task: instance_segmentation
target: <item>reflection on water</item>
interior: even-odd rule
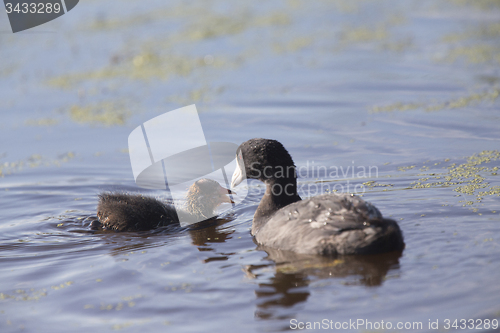
[[[336,278],[353,277],[343,284],[353,285],[378,286],[382,284],[387,274],[390,269],[399,269],[399,262],[402,252],[396,252],[374,255],[362,255],[339,256],[335,258],[331,258],[318,256],[309,256],[286,251],[282,251],[263,247],[259,244],[258,249],[263,250],[269,255],[266,257],[276,263],[276,271],[285,274],[298,272],[319,278]]]
[[[271,260],[273,264],[263,265],[249,265],[246,269],[247,276],[258,279],[260,270],[274,269],[274,276],[264,283],[259,283],[259,288],[255,292],[258,299],[256,317],[263,319],[274,319],[273,315],[276,311],[276,307],[291,307],[302,302],[306,302],[310,294],[309,285],[311,280],[334,279],[342,279],[341,284],[355,286],[363,285],[370,287],[380,286],[385,280],[389,270],[395,270],[391,273],[392,277],[398,276],[399,262],[402,252],[396,252],[373,255],[364,255],[338,256],[334,258],[300,254],[288,251],[282,251],[260,245],[256,248],[267,253],[266,259]],[[290,313],[289,318],[294,317]]]
[[[203,260],[204,263],[208,263],[212,261],[224,261],[228,260],[229,256],[236,254],[234,253],[219,253],[215,248],[210,246],[211,243],[222,243],[227,241],[234,232],[234,229],[226,228],[220,228],[225,224],[234,220],[234,216],[228,216],[222,219],[214,219],[197,223],[197,224],[192,225],[187,229],[192,241],[192,244],[197,246],[199,251],[212,252],[211,256]]]
[[[68,224],[74,226],[65,228],[70,232],[108,236],[111,238],[120,238],[120,242],[129,244],[112,248],[110,255],[118,255],[129,252],[137,251],[152,246],[162,246],[166,235],[181,235],[187,232],[191,238],[192,244],[196,246],[199,251],[213,252],[217,251],[212,247],[210,247],[210,243],[222,243],[229,239],[234,230],[230,228],[221,228],[226,224],[234,220],[234,216],[229,215],[222,218],[215,218],[192,224],[186,227],[182,227],[178,225],[170,225],[157,228],[149,231],[133,232],[117,232],[110,230],[92,230],[92,222],[97,220],[97,216],[89,216],[80,221],[73,219],[66,219],[58,225]],[[206,259],[206,263],[213,260],[226,260],[228,256],[218,256]]]
[[[285,315],[280,315],[281,311],[277,311],[277,309],[285,308],[289,308],[299,303],[306,302],[311,293],[307,289],[309,282],[307,274],[295,273],[290,274],[277,272],[273,278],[272,277],[268,283],[260,283],[258,288],[255,292],[257,299],[257,309],[255,312],[255,316],[260,319],[285,319],[294,317],[294,312],[292,311]]]

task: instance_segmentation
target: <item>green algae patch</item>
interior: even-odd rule
[[[187,20],[194,23],[180,28],[178,32],[171,34],[165,39],[146,42],[133,52],[131,56],[129,51],[125,51],[111,59],[110,64],[102,68],[84,72],[79,72],[62,75],[48,80],[48,84],[55,87],[68,89],[79,83],[91,80],[110,80],[124,78],[131,80],[146,80],[155,79],[168,80],[176,76],[188,76],[207,67],[214,69],[234,69],[240,62],[240,57],[228,61],[220,56],[213,57],[208,62],[205,55],[201,56],[185,54],[174,54],[170,51],[176,48],[178,44],[190,44],[195,45],[202,41],[240,34],[247,30],[273,26],[289,25],[292,19],[285,13],[276,12],[265,15],[258,15],[243,13],[232,15],[215,14],[208,9],[199,8],[190,12],[198,15],[195,20]],[[105,21],[97,23],[96,29],[114,29],[115,25],[121,26],[121,24]],[[148,15],[135,18],[139,24],[146,22]],[[157,17],[156,13],[151,17]]]
[[[144,52],[133,57],[131,66],[127,66],[128,71],[124,74],[132,79],[146,80],[150,78],[158,78],[166,80],[173,76],[187,76],[197,69],[208,66],[209,61],[206,61],[205,57],[193,57],[169,55],[163,56],[150,52]],[[214,60],[209,64],[215,67],[223,66],[224,61],[219,58]]]
[[[447,0],[451,3],[462,6],[472,6],[482,10],[490,10],[496,8],[500,8],[500,2],[497,0]]]
[[[145,297],[142,295],[134,295],[136,296],[131,296],[121,297],[122,301],[115,303],[105,303],[101,302],[100,305],[97,306],[93,304],[88,304],[84,305],[84,309],[98,309],[102,311],[109,311],[113,310],[115,311],[119,311],[127,307],[130,308],[134,307],[137,304],[133,301]],[[101,279],[97,279],[97,280],[101,280],[102,281]]]
[[[500,63],[500,47],[496,45],[482,44],[476,45],[458,46],[449,51],[448,53],[442,60],[446,62],[452,63],[462,59],[469,63],[473,64],[490,63]]]
[[[374,27],[368,26],[353,27],[349,26],[344,28],[340,34],[340,39],[341,43],[361,43],[366,42],[379,41],[388,39],[389,35],[388,30],[384,24],[380,24]]]
[[[411,165],[413,166],[399,167],[397,168],[399,172],[400,171],[405,172],[412,169],[416,168],[416,165]]]
[[[37,301],[44,297],[48,296],[48,292],[47,288],[37,289],[32,288],[28,289],[17,289],[13,292],[9,294],[7,293],[0,293],[0,300],[23,301]],[[75,283],[72,281],[68,281],[55,286],[51,286],[51,290],[57,290],[65,288],[70,286]]]
[[[399,15],[393,15],[378,23],[370,25],[355,26],[349,25],[344,26],[339,33],[339,42],[338,47],[340,50],[351,45],[368,44],[372,44],[377,51],[403,52],[409,49],[413,46],[413,36],[396,36],[390,32],[394,27],[408,23],[406,17]]]
[[[263,27],[277,25],[285,25],[290,24],[291,20],[287,14],[283,13],[274,13],[269,15],[263,16],[239,15],[237,16],[211,15],[203,15],[204,19],[190,26],[177,37],[184,40],[196,41],[215,38],[223,36],[235,35],[241,33],[246,30],[253,27]]]
[[[391,184],[385,184],[379,183],[375,181],[371,180],[373,181],[368,181],[363,183],[363,185],[369,188],[380,187],[392,187],[395,185]]]
[[[392,41],[386,41],[381,44],[380,47],[381,50],[385,50],[400,53],[408,50],[414,46],[413,38],[409,37],[405,38],[404,38]]]
[[[458,165],[454,163],[447,167],[448,172],[440,174],[432,174],[428,177],[422,178],[411,184],[413,188],[452,187],[455,192],[471,196],[476,195],[475,200],[464,200],[464,206],[469,206],[479,202],[486,196],[500,196],[500,186],[492,186],[486,179],[487,174],[495,176],[499,168],[497,165],[491,166],[491,164],[500,160],[500,152],[496,150],[491,151],[484,151],[466,158],[466,162]]]
[[[120,330],[126,328],[127,328],[134,325],[134,322],[127,322],[119,324],[114,324],[112,327],[113,330]]]
[[[488,24],[482,25],[478,27],[474,27],[467,31],[459,33],[454,33],[446,35],[442,38],[442,41],[448,43],[454,43],[472,39],[476,40],[479,39],[483,39],[500,38],[500,23],[494,23],[492,24]]]
[[[83,124],[101,125],[108,126],[125,125],[125,124],[132,113],[122,106],[111,102],[104,102],[81,107],[77,105],[70,107],[69,112],[70,119],[75,122]]]
[[[489,24],[481,24],[478,26],[469,25],[461,32],[448,34],[441,38],[443,42],[449,44],[447,48],[448,50],[443,56],[435,57],[437,61],[452,63],[460,61],[470,64],[491,64],[496,65],[500,63],[500,48],[499,44],[500,38],[500,23],[491,23]],[[476,5],[480,4],[480,8],[484,10],[490,9],[491,5],[496,4],[496,12],[500,7],[500,1],[495,0],[491,2],[478,0],[476,1],[459,1],[465,5]]]
[[[28,119],[25,121],[25,125],[28,126],[37,126],[41,127],[48,126],[53,126],[58,124],[59,122],[59,120],[58,119],[50,118],[43,118],[39,119]]]
[[[144,13],[140,13],[124,17],[118,17],[111,15],[108,17],[98,17],[89,23],[87,23],[81,28],[97,31],[105,31],[121,29],[125,29],[167,19],[175,19],[179,20],[188,19],[193,17],[197,17],[206,13],[206,8],[182,3],[184,4],[172,7],[157,9]]]
[[[48,81],[49,85],[60,88],[68,89],[79,83],[91,80],[99,81],[123,78],[131,80],[143,80],[158,79],[167,80],[175,76],[188,76],[197,70],[209,67],[217,69],[224,68],[232,68],[237,62],[232,62],[217,56],[209,59],[205,56],[201,57],[192,57],[184,55],[176,55],[172,54],[162,55],[152,51],[145,50],[132,57],[125,59],[118,64],[113,65],[90,72],[68,74],[53,78]]]
[[[491,20],[492,23],[488,23],[489,20],[485,20],[484,23],[464,25],[462,31],[447,34],[442,37],[441,41],[446,44],[446,51],[441,55],[435,57],[436,61],[450,64],[457,62],[464,64],[479,65],[496,65],[500,64],[500,24],[496,21]],[[500,1],[496,0],[447,0],[457,6],[468,7],[467,10],[478,13],[480,15],[487,12],[492,14],[497,13],[500,8]]]
[[[10,294],[4,293],[0,293],[0,300],[24,301],[37,301],[41,299],[43,297],[47,296],[47,291],[45,288],[37,290],[36,290],[32,288],[27,290],[23,289],[18,289],[13,292],[15,293]]]
[[[238,34],[244,31],[247,27],[245,22],[231,17],[225,16],[213,16],[204,20],[204,22],[199,22],[194,25],[190,26],[184,33],[186,37],[190,40],[195,41],[214,38],[222,36],[229,35]]]
[[[64,283],[62,283],[58,285],[51,286],[51,289],[56,290],[62,289],[70,286],[75,282],[72,281],[68,281]]]
[[[400,111],[401,112],[420,109],[429,112],[433,112],[448,109],[453,109],[464,108],[469,106],[486,102],[493,103],[500,95],[500,87],[496,87],[489,90],[477,93],[473,93],[460,97],[455,98],[441,103],[414,103],[416,102],[406,103],[399,102],[383,106],[373,106],[369,111],[369,113],[379,113]]]
[[[85,27],[97,31],[122,29],[140,25],[150,24],[152,22],[168,19],[184,22],[196,22],[187,28],[177,33],[172,35],[172,39],[178,41],[184,41],[189,40],[194,41],[222,36],[238,34],[252,27],[289,24],[291,20],[287,14],[281,12],[277,12],[261,16],[249,14],[249,10],[240,10],[240,13],[233,13],[230,15],[225,15],[215,12],[211,6],[197,5],[195,6],[183,4],[172,8],[155,9],[154,11],[114,19],[98,18]]]
[[[368,111],[371,113],[377,113],[388,112],[401,111],[401,112],[410,110],[414,110],[422,108],[426,105],[422,103],[409,103],[397,102],[395,103],[384,106],[374,106]]]
[[[115,67],[109,67],[94,71],[81,73],[77,73],[67,74],[50,79],[47,81],[49,85],[59,88],[68,89],[74,85],[81,82],[89,80],[97,80],[110,79],[122,76],[124,76],[126,72],[124,69]]]
[[[208,86],[205,86],[188,91],[184,94],[178,94],[169,96],[166,100],[180,105],[186,105],[190,103],[198,103],[200,102],[205,103],[212,102],[215,98],[218,95],[224,91],[224,87],[220,87],[216,88]],[[201,112],[203,111],[203,107],[199,107],[197,111]]]
[[[59,155],[56,159],[49,159],[42,156],[43,155],[35,154],[31,155],[29,158],[12,162],[5,162],[0,164],[0,178],[10,175],[14,173],[19,172],[26,168],[32,168],[46,166],[59,166],[63,163],[67,163],[76,156],[73,152],[69,152],[64,154]]]
[[[274,42],[273,46],[272,44],[273,50],[277,53],[283,53],[296,52],[308,47],[313,44],[314,40],[314,39],[309,36],[303,36],[299,37],[296,37],[288,41],[282,42],[283,41],[278,42]]]

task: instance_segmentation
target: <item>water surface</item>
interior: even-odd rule
[[[280,1],[231,3],[222,1],[185,2],[135,1],[82,1],[69,14],[33,30],[10,34],[6,14],[0,14],[0,110],[2,117],[0,124],[0,326],[2,332],[122,331],[186,332],[234,330],[249,332],[288,330],[296,323],[364,321],[421,324],[407,329],[380,329],[362,326],[345,331],[429,331],[429,320],[446,331],[446,319],[500,320],[500,260],[499,153],[500,7],[497,1]],[[138,189],[134,182],[127,150],[127,135],[138,125],[162,113],[193,103],[197,105],[207,141],[241,142],[254,137],[276,138],[288,148],[300,171],[299,185],[303,198],[332,190],[354,191],[376,205],[384,215],[400,222],[407,248],[400,254],[330,258],[307,257],[257,246],[250,235],[251,219],[261,197],[262,184],[250,182],[250,194],[243,203],[222,214],[216,222],[184,228],[169,228],[140,233],[89,233],[88,229],[100,191],[142,192],[165,199],[166,193]],[[492,331],[483,324],[467,331]]]

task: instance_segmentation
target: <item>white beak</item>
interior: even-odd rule
[[[243,180],[245,178],[244,175],[245,174],[242,170],[238,160],[238,157],[236,160],[237,164],[236,168],[233,174],[231,184],[231,188],[233,188],[240,184]]]

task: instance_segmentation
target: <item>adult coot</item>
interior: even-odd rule
[[[233,192],[220,186],[218,182],[208,179],[200,179],[193,184],[189,189],[186,198],[186,206],[185,210],[176,210],[173,205],[162,202],[157,199],[141,195],[131,194],[104,193],[100,194],[97,209],[98,222],[92,224],[90,228],[120,231],[141,231],[183,222],[198,222],[209,219],[215,216],[214,210],[223,202],[234,203],[227,195]]]
[[[257,179],[266,184],[266,191],[254,215],[251,233],[259,244],[278,249],[302,253],[326,255],[347,254],[371,254],[403,250],[405,246],[400,228],[396,222],[390,219],[385,219],[376,207],[358,197],[351,194],[324,194],[302,201],[297,192],[297,181],[295,165],[290,155],[279,141],[257,138],[242,143],[237,150],[237,167],[233,175],[231,187],[237,186],[244,178]]]

